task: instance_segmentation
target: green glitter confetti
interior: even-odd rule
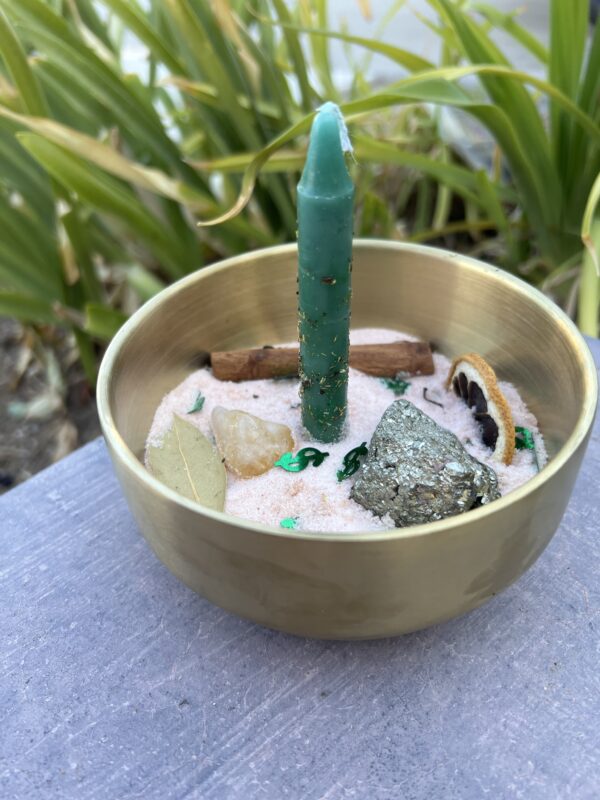
[[[284,454],[275,462],[274,466],[278,466],[289,472],[299,472],[306,468],[309,463],[303,463],[299,460],[294,458],[292,451]]]
[[[535,450],[535,444],[532,432],[528,429],[520,426],[515,426],[515,447],[520,450],[524,449]]]
[[[291,452],[284,454],[279,460],[275,462],[274,466],[278,466],[289,472],[299,472],[303,470],[312,462],[313,466],[317,467],[321,465],[329,453],[320,451],[316,448],[311,447],[307,447],[300,450],[295,458]]]
[[[201,392],[198,392],[197,396],[193,405],[187,412],[187,414],[191,414],[202,410],[205,402],[205,398]]]
[[[281,528],[288,529],[296,529],[298,521],[298,517],[289,517],[281,520],[279,524]]]
[[[515,426],[515,447],[519,450],[527,449],[532,451],[536,467],[539,472],[540,468],[534,437],[532,433],[529,429],[519,426]]]
[[[389,389],[393,391],[395,395],[400,396],[404,394],[410,386],[410,382],[408,382],[399,378],[380,378],[381,382]]]
[[[360,466],[360,456],[365,456],[369,453],[365,441],[359,446],[354,448],[345,455],[343,459],[343,469],[337,471],[337,478],[339,482],[351,476],[356,473]]]

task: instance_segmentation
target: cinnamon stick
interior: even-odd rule
[[[424,342],[399,341],[394,343],[367,345],[355,345],[350,347],[350,366],[367,374],[379,377],[393,377],[400,372],[412,375],[428,375],[433,373],[434,369],[430,345]],[[211,363],[214,376],[221,380],[236,381],[282,377],[290,377],[298,375],[298,348],[267,348],[210,353]]]

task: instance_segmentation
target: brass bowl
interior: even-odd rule
[[[597,373],[590,352],[574,325],[552,302],[520,280],[477,261],[437,249],[383,241],[358,240],[354,247],[352,326],[392,327],[419,335],[449,356],[477,350],[493,364],[501,378],[514,382],[539,420],[550,457],[549,464],[527,484],[492,504],[446,520],[394,531],[332,534],[282,531],[202,508],[166,487],[146,471],[142,463],[145,439],[160,399],[196,367],[199,352],[257,346],[296,338],[296,245],[284,245],[235,257],[186,277],[153,298],[128,321],[111,342],[99,372],[98,413],[115,468],[136,522],[158,557],[187,585],[220,607],[267,626],[303,636],[352,639],[383,637],[413,631],[456,616],[477,607],[516,580],[536,560],[551,539],[565,510],[589,437],[597,400]]]

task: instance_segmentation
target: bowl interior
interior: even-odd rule
[[[481,354],[495,367],[499,378],[515,383],[539,421],[550,457],[554,456],[574,432],[587,403],[588,411],[595,391],[590,374],[589,353],[571,322],[539,293],[501,271],[458,255],[423,247],[365,240],[356,242],[354,253],[352,327],[392,327],[421,336],[450,357],[472,350]],[[296,245],[288,245],[245,255],[201,271],[175,284],[143,307],[118,334],[111,347],[106,387],[108,410],[123,441],[138,458],[142,459],[145,441],[155,411],[163,396],[199,365],[203,352],[257,346],[292,340],[296,337]]]

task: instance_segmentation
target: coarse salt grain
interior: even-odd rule
[[[350,368],[349,373],[346,437],[338,443],[316,446],[330,454],[317,469],[311,465],[299,473],[290,473],[276,467],[255,478],[242,479],[229,472],[225,512],[249,520],[275,527],[284,519],[297,517],[296,530],[332,532],[361,532],[391,529],[394,525],[390,518],[379,518],[349,498],[353,478],[337,481],[336,471],[341,469],[344,455],[351,449],[370,439],[384,412],[397,397],[381,380]],[[214,441],[210,421],[212,410],[216,406],[245,411],[270,421],[288,425],[294,437],[296,452],[303,447],[315,446],[302,429],[298,379],[258,380],[239,382],[219,381],[206,367],[193,373],[164,397],[155,414],[146,445],[160,446],[163,436],[171,426],[174,413],[183,416]],[[472,456],[496,470],[501,494],[506,494],[524,483],[538,472],[531,450],[516,450],[511,466],[493,460],[492,451],[481,442],[478,425],[466,403],[443,386],[452,362],[437,352],[433,356],[435,371],[432,376],[413,376],[407,379],[410,385],[403,396],[442,426],[453,432]],[[511,408],[515,425],[529,428],[534,436],[540,468],[547,460],[544,444],[535,419],[512,384],[499,382]],[[397,331],[371,328],[350,331],[351,344],[376,344],[416,338]],[[201,411],[188,413],[200,391],[206,399]],[[442,404],[443,408],[425,399],[424,388],[428,398]]]

